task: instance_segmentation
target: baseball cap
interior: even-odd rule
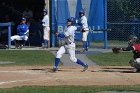
[[[22,20],[26,20],[25,16],[24,18],[23,16]]]

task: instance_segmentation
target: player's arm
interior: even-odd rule
[[[24,30],[23,28],[24,32],[24,35],[28,35],[29,33],[29,26],[27,25],[26,24]]]
[[[128,46],[130,47],[122,48],[120,49],[123,51],[129,51],[134,50],[133,46]]]
[[[116,48],[118,47],[112,48],[113,53],[117,54],[118,53],[121,51],[129,51],[134,50],[133,46],[128,46],[130,47],[122,48]]]
[[[66,36],[62,33],[60,33],[56,32],[55,35],[61,38],[65,38]]]

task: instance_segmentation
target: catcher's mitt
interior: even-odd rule
[[[117,47],[113,48],[112,47],[112,52],[116,54],[120,52],[121,48],[115,48]]]

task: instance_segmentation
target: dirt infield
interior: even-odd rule
[[[140,73],[134,73],[132,72],[132,68],[128,66],[129,67],[119,66],[121,67],[113,66],[106,66],[98,67],[100,66],[93,67],[89,67],[88,71],[84,72],[81,72],[82,68],[83,67],[70,67],[64,66],[66,67],[61,66],[58,72],[54,73],[51,72],[51,68],[53,67],[37,66],[14,66],[10,67],[0,67],[0,88],[7,88],[19,86],[30,86],[35,85],[46,86],[69,85],[79,85],[83,86],[94,85],[133,85],[140,84],[140,79],[139,81]]]

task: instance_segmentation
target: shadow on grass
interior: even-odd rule
[[[114,67],[116,68],[101,68],[100,70],[94,71],[90,71],[93,72],[115,72],[126,73],[140,73],[140,72],[134,72],[133,69],[134,68],[118,68]]]

